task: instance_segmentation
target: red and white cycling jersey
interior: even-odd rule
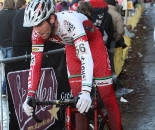
[[[57,30],[48,40],[58,43],[66,45],[66,55],[68,70],[68,74],[69,76],[73,76],[81,74],[82,87],[82,91],[83,90],[91,91],[92,83],[92,79],[94,78],[98,78],[97,83],[99,85],[104,86],[104,84],[112,84],[111,73],[111,68],[109,62],[107,51],[103,42],[102,37],[102,36],[98,30],[88,18],[82,14],[73,11],[73,12],[69,11],[66,11],[57,13],[56,14],[58,22],[58,28]],[[43,50],[43,45],[45,41],[36,31],[37,30],[33,29],[32,38],[32,43],[33,43],[32,47],[31,62],[29,75],[28,80],[28,95],[34,95],[39,83],[40,77],[40,72],[42,60]],[[99,78],[104,78],[107,77],[111,77],[106,79],[103,83],[103,81],[100,82]],[[76,67],[73,66],[76,65]]]

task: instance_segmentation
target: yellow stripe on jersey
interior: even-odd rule
[[[43,45],[32,45],[32,52],[43,52]]]

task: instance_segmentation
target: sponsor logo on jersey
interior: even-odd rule
[[[93,23],[89,20],[85,20],[83,23],[83,24],[85,31],[94,32],[94,27]]]
[[[73,43],[74,39],[71,37],[63,37],[63,42],[65,42],[67,44],[73,44],[74,42]]]
[[[73,24],[68,21],[64,20],[64,25],[67,30],[69,33],[73,31],[75,28]]]
[[[33,47],[32,50],[32,52],[38,52],[39,50],[39,48],[35,47]]]
[[[93,82],[97,85],[95,86],[105,86],[113,84],[112,83],[112,78],[108,78],[110,79],[97,80],[96,80]]]
[[[85,58],[83,57],[81,57],[81,62],[82,66],[81,67],[82,75],[82,79],[85,80],[86,80],[86,71],[85,62]]]
[[[32,47],[32,52],[43,52],[43,47]]]
[[[67,33],[63,34],[60,36],[63,37],[67,35]]]
[[[94,32],[94,27],[88,25],[84,25],[84,27],[85,31]]]

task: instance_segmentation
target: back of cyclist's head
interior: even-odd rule
[[[49,18],[52,13],[54,13],[55,9],[53,0],[31,0],[28,4],[25,9],[24,17],[24,21],[23,26],[25,27],[29,27],[36,26],[45,20],[47,20]]]

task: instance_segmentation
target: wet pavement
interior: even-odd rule
[[[134,61],[133,67],[134,69],[135,64],[139,64],[139,68],[136,69],[138,70],[130,70],[136,72],[128,72],[133,74],[131,78],[132,78],[132,83],[128,82],[128,87],[134,89],[134,92],[126,96],[124,96],[128,101],[128,103],[120,103],[120,106],[122,114],[122,118],[123,126],[124,130],[155,130],[155,49],[154,45],[153,34],[155,23],[155,7],[151,7],[151,9],[146,10],[142,16],[141,21],[143,18],[143,23],[140,22],[138,26],[145,26],[147,27],[146,31],[137,30],[142,32],[138,34],[143,35],[143,39],[140,44],[139,48],[144,48],[139,52],[142,56],[140,62],[138,62],[138,59]],[[133,43],[133,46],[137,46],[135,45],[139,43]],[[128,62],[130,65],[130,58]],[[131,54],[134,52],[130,53]]]

